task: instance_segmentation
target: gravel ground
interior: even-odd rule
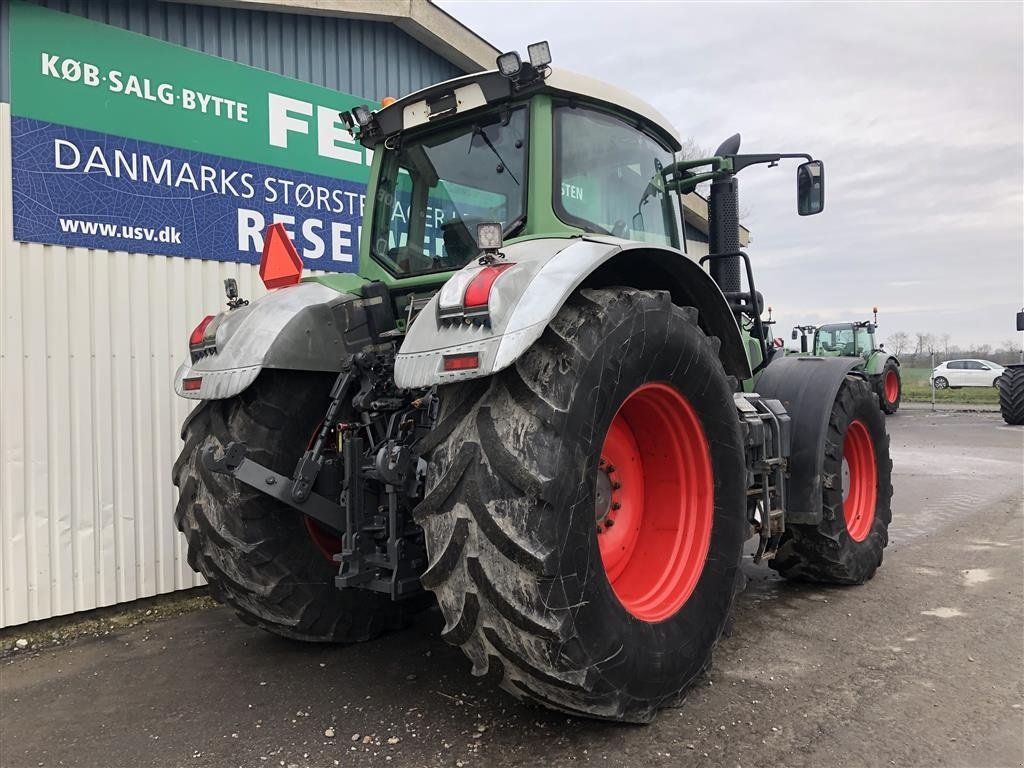
[[[280,640],[239,623],[229,611],[198,599],[190,612],[133,609],[132,619],[111,622],[109,614],[89,631],[69,634],[48,646],[45,633],[33,636],[36,650],[10,651],[18,630],[3,633],[7,655],[0,664],[0,766],[511,766],[562,765],[1013,766],[1024,765],[1024,430],[1005,426],[996,414],[907,411],[890,418],[895,472],[894,520],[884,566],[873,581],[860,588],[829,589],[781,582],[767,569],[748,566],[749,586],[739,599],[733,633],[720,644],[713,670],[680,708],[665,710],[652,726],[620,726],[578,720],[523,706],[496,689],[492,679],[473,679],[460,652],[439,640],[440,619],[430,613],[409,630],[356,647],[307,646]]]

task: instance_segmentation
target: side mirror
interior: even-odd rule
[[[876,331],[876,326],[872,323],[868,323],[866,327],[866,329],[869,334],[874,335]]]
[[[797,169],[797,190],[798,212],[800,216],[814,215],[824,211],[824,173],[823,162],[819,160],[804,162]]]
[[[1024,311],[1022,311],[1017,313],[1016,318],[1016,325],[1018,331],[1024,331]]]
[[[791,336],[792,340],[797,340],[798,338],[798,332],[796,328],[795,327],[792,331]]]

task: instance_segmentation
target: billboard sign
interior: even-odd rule
[[[10,8],[14,236],[15,240],[236,262],[258,263],[264,228],[275,221],[284,222],[308,268],[330,271],[356,271],[364,192],[372,154],[349,137],[337,114],[366,100],[34,5],[16,2]]]

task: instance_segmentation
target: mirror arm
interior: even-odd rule
[[[718,179],[730,174],[731,172],[714,171],[698,174],[689,174],[684,177],[676,179],[666,183],[666,188],[681,195],[692,192],[702,183]]]
[[[774,164],[782,159],[799,158],[808,161],[812,161],[814,157],[805,153],[777,153],[773,154],[753,154],[743,155],[743,154],[731,156],[734,173],[735,172],[752,165],[765,163]]]

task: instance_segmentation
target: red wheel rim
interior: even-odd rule
[[[867,426],[861,420],[855,420],[849,425],[843,444],[843,490],[844,496],[843,507],[846,526],[850,537],[856,541],[864,541],[871,530],[875,514],[877,487],[877,469],[874,448]]]
[[[889,403],[894,403],[898,397],[899,389],[899,381],[897,373],[891,369],[885,376],[884,386],[886,401]]]
[[[308,515],[303,515],[302,518],[306,525],[306,531],[321,554],[333,563],[335,555],[341,552],[341,539],[320,526],[318,522]]]
[[[303,515],[304,524],[308,535],[316,547],[328,561],[334,562],[334,556],[342,551],[343,544],[340,538],[308,515]],[[321,421],[311,435],[307,444],[307,451],[311,448],[324,421]]]
[[[672,616],[686,603],[697,585],[707,557],[711,536],[714,502],[714,487],[709,447],[701,424],[692,406],[675,388],[663,383],[647,383],[634,390],[621,405],[608,430],[601,453],[595,509],[598,544],[605,572],[619,601],[630,614],[643,621],[656,622]]]

